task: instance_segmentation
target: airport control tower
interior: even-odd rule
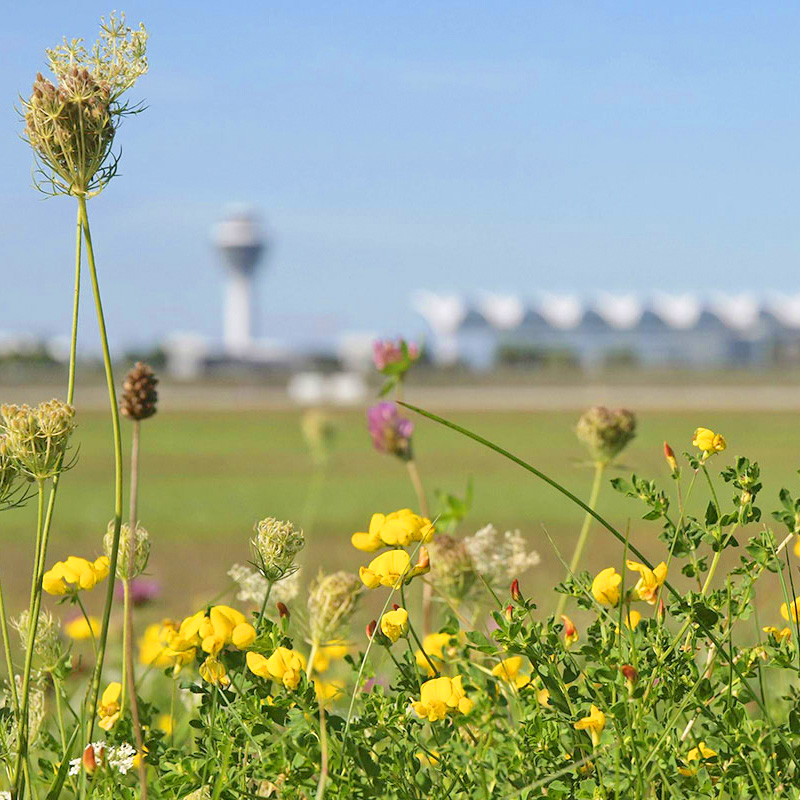
[[[256,268],[266,247],[266,241],[257,217],[252,209],[237,207],[214,227],[214,242],[223,256],[227,273],[227,283],[225,291],[223,340],[226,355],[235,358],[245,358],[252,352],[254,316],[254,301],[253,282]]]

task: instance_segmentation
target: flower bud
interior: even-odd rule
[[[596,462],[603,463],[609,463],[616,457],[635,436],[636,424],[635,415],[631,411],[624,409],[610,410],[604,407],[598,406],[589,409],[581,416],[577,424],[576,433],[579,439],[587,448]]]
[[[371,640],[374,636],[377,626],[377,620],[373,619],[366,627],[366,632],[367,638]]]
[[[569,617],[565,615],[561,615],[561,618],[564,625],[563,631],[565,644],[568,648],[573,643],[578,640],[579,635],[576,627]]]
[[[84,769],[89,776],[93,775],[99,766],[102,766],[104,754],[104,747],[101,743],[95,752],[95,745],[90,743],[85,747],[82,757],[82,764]]]
[[[251,541],[255,564],[265,579],[271,582],[279,581],[296,571],[295,558],[305,544],[304,532],[295,528],[293,524],[268,517],[258,522],[255,527],[257,536]]]
[[[518,603],[522,601],[522,597],[521,593],[518,579],[515,578],[512,582],[510,589],[511,597],[513,601]]]
[[[638,672],[632,665],[626,664],[620,667],[620,671],[625,679],[629,693],[632,695],[638,680]]]
[[[290,613],[288,608],[283,602],[279,602],[276,604],[279,617],[282,619],[290,619]]]
[[[664,621],[665,617],[665,607],[663,599],[659,599],[659,602],[656,614],[657,618],[660,623]]]
[[[134,578],[142,574],[146,568],[149,560],[151,545],[148,531],[137,522],[135,533],[132,534],[130,526],[126,523],[122,524],[120,530],[118,558],[116,568],[116,576],[122,580]],[[104,552],[110,560],[112,554],[115,525],[114,521],[110,521],[103,539]],[[131,545],[133,545],[133,560],[131,565],[130,562]],[[133,535],[133,542],[130,541]]]
[[[679,469],[674,451],[666,441],[664,441],[663,446],[665,459],[673,475],[677,473]]]
[[[421,545],[418,556],[418,560],[412,571],[415,576],[427,573],[430,569],[430,558],[428,549],[424,546]]]
[[[513,607],[510,603],[506,608],[505,611],[505,615],[508,620],[511,621],[513,617]]]

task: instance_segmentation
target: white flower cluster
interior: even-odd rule
[[[234,564],[229,571],[228,574],[239,587],[237,599],[242,602],[252,604],[260,608],[263,604],[268,585],[268,581],[260,573],[245,565]],[[273,584],[270,594],[270,601],[287,603],[294,599],[299,592],[300,584],[300,574],[299,570],[288,575],[284,579]]]
[[[104,763],[124,776],[133,768],[136,755],[136,750],[130,743],[124,743],[118,746],[107,747],[105,742],[92,742],[95,761],[99,766]],[[70,761],[69,775],[79,775],[82,767],[82,756]]]
[[[540,563],[540,555],[535,551],[528,552],[526,542],[519,530],[507,531],[502,535],[492,524],[488,524],[473,535],[464,539],[464,545],[472,560],[475,570],[491,583],[505,582],[514,579],[530,568]]]
[[[10,791],[0,791],[0,800],[11,800],[11,795]]]

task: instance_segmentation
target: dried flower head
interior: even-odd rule
[[[362,587],[359,578],[354,574],[344,571],[338,571],[328,575],[321,571],[309,588],[308,606],[310,630],[312,641],[323,642],[331,639],[346,622],[354,610]]]
[[[431,561],[431,578],[436,586],[446,595],[454,599],[463,599],[474,585],[475,571],[472,559],[463,539],[459,539],[446,535],[441,535],[428,544]]]
[[[395,403],[389,402],[382,402],[368,409],[367,413],[368,427],[372,442],[376,450],[396,456],[405,461],[411,460],[412,456],[411,438],[414,426],[410,420],[401,416]]]
[[[69,445],[69,439],[75,428],[73,406],[54,399],[34,407],[5,404],[0,407],[6,453],[17,462],[22,472],[34,479],[43,480],[54,476],[64,469],[63,460]]]
[[[27,738],[29,747],[35,747],[45,718],[46,710],[45,692],[40,675],[32,679],[29,691],[28,700]],[[18,727],[14,719],[14,703],[11,691],[7,690],[0,698],[0,739],[7,747],[9,752],[15,752],[18,747]],[[16,693],[18,698],[22,696],[22,675],[15,675]]]
[[[100,37],[89,53],[79,38],[46,51],[50,69],[56,79],[55,83],[38,73],[31,96],[21,102],[25,123],[24,136],[34,150],[41,176],[49,194],[91,195],[100,191],[116,172],[117,160],[111,152],[114,135],[122,117],[138,110],[121,101],[122,96],[147,71],[146,46],[148,35],[142,25],[137,31],[126,25],[124,15],[111,15],[108,21],[101,17]]]
[[[535,551],[528,552],[526,542],[520,531],[506,531],[503,535],[490,523],[463,541],[465,548],[472,560],[475,570],[491,583],[505,583],[524,572],[528,569],[539,564],[541,556]]]
[[[296,529],[292,523],[269,517],[256,523],[256,536],[251,542],[255,564],[265,579],[271,582],[279,581],[297,570],[294,560],[305,544],[304,531]]]
[[[43,671],[50,671],[58,665],[64,653],[60,632],[61,624],[48,610],[39,611],[39,617],[34,644],[34,652],[39,657]],[[11,624],[19,634],[23,647],[26,646],[29,633],[29,613],[26,609],[15,619],[11,619]]]
[[[264,603],[269,585],[269,581],[261,574],[252,568],[245,565],[234,564],[227,573],[239,587],[237,595],[238,600],[260,608]],[[294,599],[299,592],[300,570],[298,569],[273,585],[270,594],[270,600],[283,604],[287,603]]]
[[[146,568],[149,560],[151,545],[148,531],[137,522],[136,529],[131,542],[132,532],[129,524],[125,523],[120,526],[119,548],[116,569],[116,576],[122,580],[136,577],[142,574]],[[109,521],[103,540],[104,552],[110,561],[113,546],[115,527],[114,521]],[[134,556],[132,566],[130,562],[131,543],[133,544]]]
[[[19,465],[15,458],[11,456],[6,436],[0,434],[0,509],[13,505],[15,501],[19,501],[19,494],[21,487],[19,483],[20,471]]]
[[[153,416],[157,410],[158,394],[156,388],[158,380],[150,366],[142,362],[138,362],[128,373],[123,383],[123,389],[120,399],[120,410],[122,414],[132,420],[139,421]]]
[[[580,441],[587,447],[595,461],[603,463],[609,463],[618,455],[635,436],[636,426],[636,418],[633,412],[625,409],[610,410],[604,407],[598,406],[589,409],[581,416],[577,424],[576,433]]]

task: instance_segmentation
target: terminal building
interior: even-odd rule
[[[535,302],[516,295],[487,294],[474,301],[455,295],[420,292],[414,298],[414,307],[430,328],[430,351],[437,363],[460,363],[479,369],[489,369],[499,364],[571,363],[591,370],[614,363],[653,368],[725,369],[739,367],[764,368],[777,363],[800,363],[800,296],[778,295],[762,298],[750,294],[709,296],[656,294],[648,296],[602,294],[588,301],[572,295],[542,294]]]

